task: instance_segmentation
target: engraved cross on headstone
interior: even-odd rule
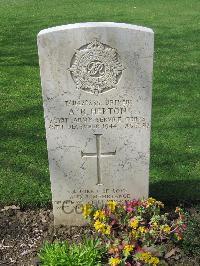
[[[116,150],[113,152],[108,152],[102,153],[101,150],[101,135],[103,134],[94,134],[96,137],[96,148],[97,152],[95,153],[85,153],[81,151],[81,156],[82,158],[87,157],[92,157],[97,158],[97,185],[102,185],[101,168],[101,158],[104,157],[108,157],[116,155]]]

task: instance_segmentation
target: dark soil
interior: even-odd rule
[[[54,229],[53,222],[53,217],[52,210],[42,209],[31,210],[27,210],[23,211],[14,207],[16,206],[9,206],[0,211],[0,266],[9,266],[13,265],[22,266],[27,266],[38,265],[39,261],[37,257],[38,252],[45,241],[52,242],[56,240],[66,240],[71,241],[72,237],[74,241],[80,241],[82,233],[89,230],[85,227],[72,227],[62,226]]]
[[[80,241],[82,236],[89,233],[89,227],[69,227],[63,226],[56,228],[53,227],[53,219],[52,210],[47,209],[25,210],[21,210],[14,206],[5,206],[0,212],[0,266],[10,266],[14,265],[21,266],[34,266],[39,265],[39,261],[37,257],[38,252],[45,241],[52,242],[56,240],[61,240],[76,241]],[[188,258],[181,249],[174,250],[173,247],[171,254],[167,260],[165,265],[183,265],[185,266],[200,265],[200,259],[196,258]]]

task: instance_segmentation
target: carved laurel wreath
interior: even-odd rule
[[[96,40],[84,46],[83,46],[77,50],[72,58],[71,63],[69,70],[77,88],[89,93],[96,94],[100,94],[116,88],[116,84],[117,85],[122,74],[123,68],[119,55],[115,49]]]

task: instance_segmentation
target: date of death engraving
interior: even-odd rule
[[[117,129],[128,128],[126,129],[139,128],[146,129],[150,127],[150,123],[143,117],[135,116],[128,116],[124,117],[120,116],[113,116],[109,117],[98,117],[94,118],[90,117],[76,117],[72,118],[66,117],[55,117],[50,119],[48,123],[48,129],[53,130],[68,130],[66,129],[74,130],[95,129],[111,129],[115,128]]]

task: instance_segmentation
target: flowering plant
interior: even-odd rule
[[[167,213],[162,213],[161,211],[164,207],[163,203],[152,198],[147,198],[149,199],[127,201],[124,203],[118,203],[114,201],[108,201],[102,209],[90,204],[85,204],[83,207],[83,215],[90,223],[95,231],[106,243],[109,265],[113,266],[122,265],[130,266],[135,265],[150,265],[154,266],[159,265],[160,262],[158,254],[158,250],[160,245],[168,240],[179,241],[182,239],[184,231],[186,227],[184,213],[182,209],[177,207],[175,211],[175,220],[170,220]]]

